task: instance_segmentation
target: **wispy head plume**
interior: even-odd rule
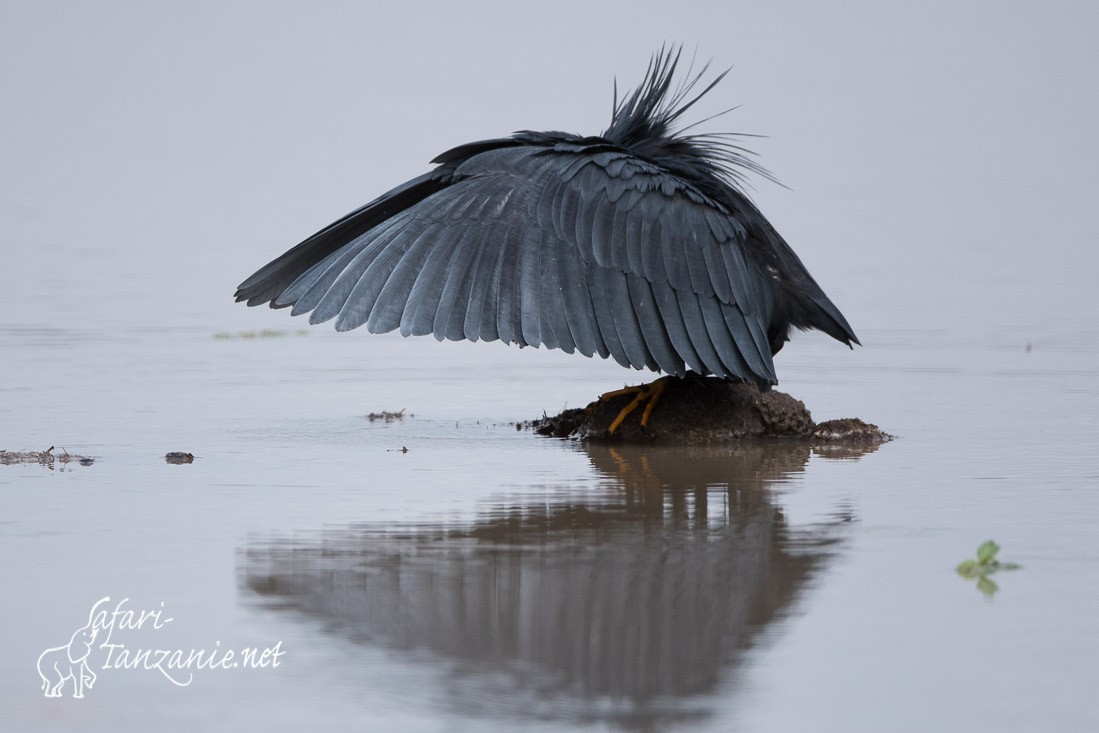
[[[684,75],[676,82],[676,73],[682,54],[682,44],[664,47],[652,57],[642,83],[619,100],[616,85],[611,123],[601,137],[643,158],[649,159],[680,175],[710,188],[715,179],[744,194],[748,182],[747,173],[755,174],[777,183],[776,179],[755,160],[756,154],[734,141],[747,137],[759,137],[742,133],[717,133],[683,134],[697,126],[737,108],[730,108],[680,129],[675,127],[680,118],[728,74],[729,69],[720,73],[699,91],[695,91],[711,66],[707,61],[695,74],[693,57]]]

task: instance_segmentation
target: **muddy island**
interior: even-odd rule
[[[832,445],[838,448],[876,445],[893,440],[892,436],[873,425],[856,418],[847,418],[816,423],[804,403],[778,390],[762,391],[754,385],[727,381],[719,378],[688,375],[684,378],[666,377],[639,388],[628,388],[608,393],[583,408],[568,409],[558,414],[520,424],[541,435],[594,442],[653,443],[672,445],[708,445],[755,439],[792,439]]]

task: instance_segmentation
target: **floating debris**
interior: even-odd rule
[[[389,411],[373,412],[365,416],[364,419],[373,422],[381,420],[387,423],[394,421],[404,420],[406,408],[402,408],[400,411],[394,412]],[[409,414],[408,417],[414,417],[414,414]]]
[[[187,452],[169,452],[164,456],[166,463],[178,465],[194,463],[194,454]]]
[[[53,453],[55,446],[51,446],[43,451],[10,451],[0,450],[0,464],[4,465],[25,464],[37,463],[51,469],[57,464],[66,465],[70,463],[77,463],[84,466],[89,466],[93,464],[95,459],[86,456],[69,453],[65,448],[61,448],[61,453],[57,454]]]

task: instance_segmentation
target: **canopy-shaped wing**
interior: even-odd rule
[[[273,307],[293,306],[293,315],[309,312],[312,324],[335,318],[338,331],[365,325],[372,333],[399,329],[403,335],[433,334],[439,339],[499,340],[613,358],[622,365],[680,375],[690,371],[776,384],[768,331],[780,295],[773,273],[748,254],[749,235],[738,218],[686,181],[612,146],[562,143],[555,146],[512,145],[474,154],[455,168],[449,183],[320,257],[272,301]]]

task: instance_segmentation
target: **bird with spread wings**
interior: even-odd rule
[[[623,366],[683,376],[690,372],[755,383],[765,389],[777,382],[773,359],[793,329],[817,329],[850,346],[859,342],[847,321],[806,270],[801,261],[743,191],[746,173],[768,175],[731,134],[691,134],[674,128],[682,115],[725,76],[724,72],[693,94],[706,69],[674,83],[682,51],[671,47],[653,56],[642,84],[615,103],[610,126],[599,136],[529,131],[455,147],[434,159],[437,168],[388,192],[324,228],[257,271],[237,288],[236,300],[309,314],[313,324],[334,319],[337,331],[363,327],[376,334],[399,329],[403,336],[432,334],[439,340],[501,341],[611,358]]]

